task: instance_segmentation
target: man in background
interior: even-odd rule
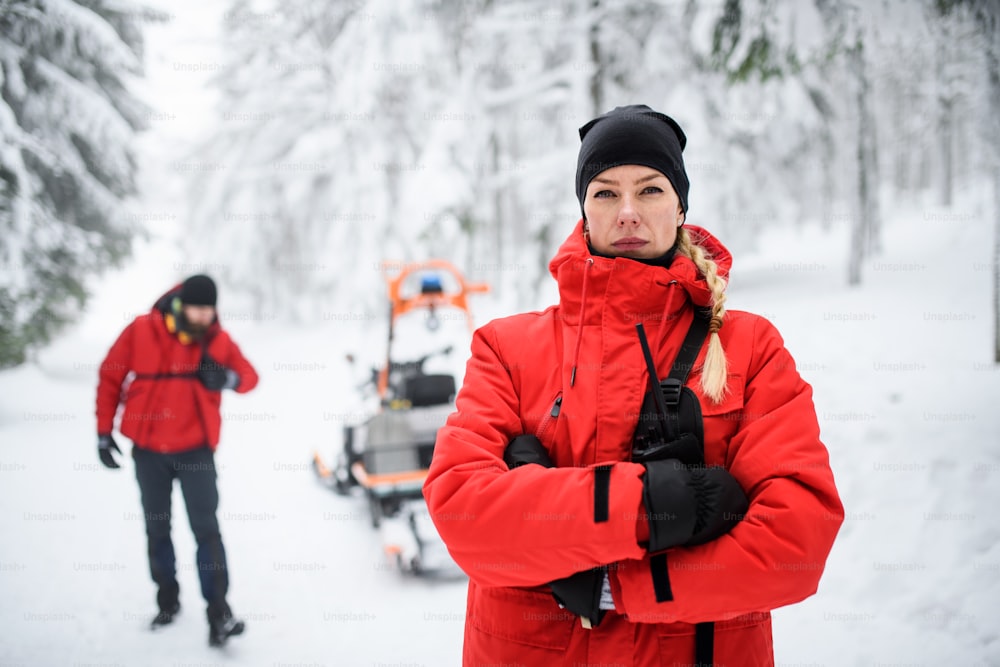
[[[190,524],[197,543],[196,557],[202,595],[207,603],[210,645],[219,646],[244,631],[244,622],[234,617],[226,599],[228,588],[228,566],[216,514],[219,500],[214,454],[219,441],[221,393],[225,388],[243,394],[253,389],[259,380],[256,372],[220,324],[216,314],[217,290],[214,281],[206,275],[193,275],[161,296],[149,312],[138,317],[123,330],[100,367],[96,406],[99,460],[108,468],[120,468],[112,452],[122,453],[111,434],[120,402],[124,404],[119,426],[120,433],[133,441],[132,451],[144,515],[151,577],[156,584],[158,611],[151,624],[154,630],[171,623],[180,608],[174,549],[171,537],[171,496],[174,479],[179,480]]]

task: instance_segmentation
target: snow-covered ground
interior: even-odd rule
[[[309,463],[314,449],[331,457],[343,424],[362,413],[352,388],[363,374],[347,366],[342,356],[381,339],[371,319],[341,320],[307,331],[274,321],[233,320],[228,328],[261,372],[261,386],[249,396],[225,396],[223,441],[219,451],[222,525],[232,567],[231,603],[248,620],[248,632],[222,651],[209,649],[193,564],[194,546],[178,500],[176,530],[184,611],[175,626],[154,634],[145,628],[155,605],[146,567],[137,488],[128,461],[121,471],[106,471],[96,462],[93,413],[96,367],[132,307],[121,308],[121,285],[139,283],[146,269],[135,266],[111,278],[84,322],[41,355],[38,363],[0,374],[0,600],[0,665],[458,665],[464,616],[464,580],[405,578],[385,559],[361,498],[340,498],[316,482]],[[779,665],[1000,665],[1000,522],[994,509],[1000,505],[1000,373],[990,361],[988,224],[983,211],[896,210],[885,232],[886,253],[867,265],[865,286],[850,289],[843,284],[845,238],[812,230],[773,235],[762,254],[736,260],[730,306],[762,312],[776,322],[814,390],[824,435],[848,515],[816,597],[775,613],[776,658]],[[499,308],[478,296],[485,312]]]
[[[357,419],[363,409],[350,398],[353,375],[344,362],[345,341],[358,337],[337,327],[303,333],[278,326],[232,324],[230,330],[263,376],[259,389],[247,395],[224,398],[224,437],[216,459],[220,470],[220,518],[231,566],[231,604],[247,621],[248,633],[224,651],[210,651],[194,562],[194,546],[178,490],[173,507],[183,611],[175,626],[154,634],[146,629],[155,603],[145,564],[145,543],[137,488],[129,460],[120,471],[107,471],[97,461],[94,448],[93,394],[96,369],[108,341],[76,334],[44,353],[40,364],[0,375],[3,397],[0,431],[3,444],[0,523],[0,595],[5,601],[0,610],[0,665],[300,665],[397,665],[402,657],[424,665],[457,663],[464,615],[464,580],[404,578],[384,556],[362,499],[338,497],[317,482],[310,464],[314,450],[330,459],[339,440],[341,425]],[[109,335],[122,322],[106,321]]]

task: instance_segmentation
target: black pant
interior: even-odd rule
[[[179,479],[189,521],[197,543],[197,563],[202,595],[211,608],[226,608],[225,598],[228,590],[228,574],[226,558],[216,515],[219,500],[213,452],[207,447],[176,454],[161,454],[135,446],[132,450],[145,520],[151,578],[159,587],[157,598],[162,610],[177,602],[178,589],[174,548],[170,537],[171,523],[171,495],[174,479]]]

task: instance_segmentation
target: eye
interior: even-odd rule
[[[663,189],[657,186],[648,186],[641,192],[644,194],[655,194],[662,193]]]
[[[594,193],[593,198],[609,198],[614,196],[614,193],[609,190],[601,190]]]

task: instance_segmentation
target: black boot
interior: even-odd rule
[[[172,607],[161,609],[151,622],[151,628],[154,630],[170,624],[173,622],[175,616],[179,613],[180,609],[179,603],[175,603]]]
[[[160,587],[157,594],[157,601],[159,609],[158,613],[151,622],[151,629],[156,629],[171,624],[174,618],[180,612],[179,597],[179,587],[175,581],[171,584],[167,584]]]
[[[210,604],[207,610],[207,616],[209,624],[209,645],[215,647],[222,647],[231,636],[241,635],[245,629],[245,624],[243,620],[234,618],[228,605],[224,602],[220,604]]]

